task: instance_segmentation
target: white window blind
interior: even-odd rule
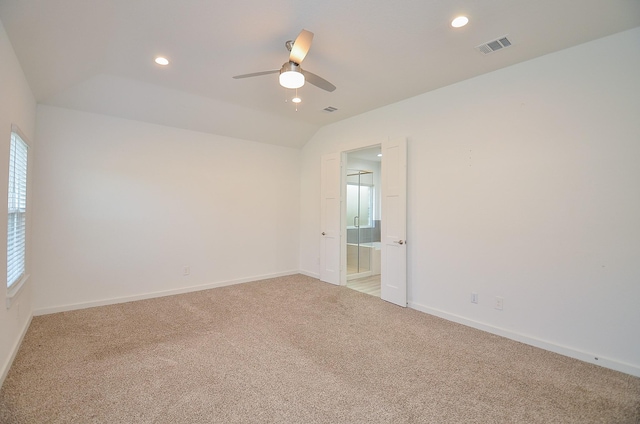
[[[24,276],[25,272],[26,228],[26,224],[27,154],[28,146],[16,132],[11,132],[8,197],[8,222],[7,245],[7,287],[10,287]]]

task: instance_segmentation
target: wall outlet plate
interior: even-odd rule
[[[495,309],[499,310],[503,310],[503,306],[504,300],[502,297],[496,297],[495,300]]]
[[[471,292],[471,303],[473,303],[477,304],[478,302],[478,293]]]

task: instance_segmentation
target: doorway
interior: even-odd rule
[[[346,286],[357,291],[380,297],[381,285],[381,146],[376,146],[347,153],[347,162],[345,194],[346,200],[346,242],[344,247],[346,251]]]
[[[381,268],[381,283],[380,298],[403,307],[407,307],[407,242],[406,237],[407,159],[407,139],[403,137],[394,137],[383,141],[381,145],[380,178],[380,195],[374,206],[380,213],[380,222],[384,218],[384,225],[381,225],[381,247],[380,252]],[[355,158],[366,149],[349,152],[335,152],[322,155],[320,174],[321,179],[320,196],[320,229],[319,280],[336,285],[347,285],[346,235],[347,231],[346,214],[346,196],[347,154],[353,154]],[[354,165],[351,169],[367,169]]]

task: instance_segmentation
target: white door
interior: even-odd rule
[[[322,156],[321,173],[321,226],[320,235],[321,239],[320,262],[320,280],[330,283],[340,285],[340,228],[341,206],[341,153],[334,153]]]
[[[406,269],[407,253],[406,242],[406,194],[407,172],[407,145],[405,137],[382,142],[382,208],[381,239],[382,243],[381,286],[381,298],[392,303],[405,307],[407,306]]]

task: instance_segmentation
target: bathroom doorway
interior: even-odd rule
[[[391,137],[381,143],[381,153],[375,153],[375,158],[368,158],[370,162],[380,160],[379,173],[373,172],[375,198],[373,215],[374,221],[380,221],[380,259],[381,299],[403,307],[407,307],[407,171],[407,137]],[[346,178],[348,166],[348,156],[357,159],[370,147],[356,151],[342,151],[323,154],[321,158],[320,217],[320,252],[319,256],[320,280],[331,284],[347,286],[347,255]],[[351,163],[351,169],[364,170],[369,168]]]
[[[346,268],[347,287],[361,292],[380,297],[381,281],[381,146],[376,146],[347,153],[346,198]]]

